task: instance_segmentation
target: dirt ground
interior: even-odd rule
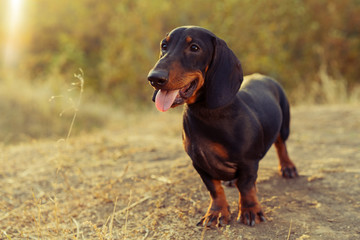
[[[258,224],[254,227],[249,227],[236,222],[238,194],[235,188],[225,188],[233,219],[228,226],[213,230],[195,226],[207,209],[209,202],[209,195],[199,177],[192,167],[191,162],[183,150],[181,138],[181,112],[174,110],[164,113],[137,114],[112,123],[100,132],[71,137],[69,141],[44,140],[7,146],[0,145],[0,239],[230,239],[360,239],[360,106],[313,106],[292,108],[291,136],[287,144],[290,156],[296,165],[300,175],[297,179],[285,180],[278,175],[276,154],[272,148],[260,164],[258,183],[258,195],[268,222]]]

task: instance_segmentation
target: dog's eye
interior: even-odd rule
[[[163,42],[165,43],[161,43],[161,49],[162,51],[166,51],[168,46],[167,43]]]
[[[194,44],[193,43],[190,47],[190,49],[192,52],[196,52],[200,50],[200,47],[198,45]]]

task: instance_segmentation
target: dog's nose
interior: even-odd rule
[[[161,87],[165,85],[168,81],[168,72],[163,70],[151,70],[149,74],[148,75],[148,79],[150,82],[152,86],[157,87]]]

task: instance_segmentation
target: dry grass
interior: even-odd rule
[[[8,144],[42,138],[58,138],[66,136],[69,130],[69,126],[74,116],[74,107],[77,103],[79,95],[78,91],[66,91],[69,87],[63,80],[55,79],[47,81],[46,83],[32,82],[14,78],[5,78],[1,80],[0,97],[0,111],[3,113],[0,119],[0,138],[4,144]],[[94,101],[89,101],[90,96],[85,93],[83,97],[85,100],[81,108],[81,114],[77,116],[77,120],[75,124],[74,133],[78,133],[84,131],[91,131],[104,125],[107,120],[102,117],[110,111],[110,108],[99,104]],[[49,98],[54,95],[63,97],[54,101],[48,102]],[[73,82],[73,78],[69,78],[69,82]],[[59,113],[63,113],[60,119]]]
[[[318,80],[310,83],[309,85],[301,85],[294,91],[292,91],[291,98],[293,100],[299,105],[330,104],[334,105],[345,104],[356,104],[360,102],[360,85],[355,85],[350,91],[348,88],[348,81],[339,73],[337,77],[329,76],[327,68],[325,65],[320,65],[317,76]]]
[[[288,146],[302,176],[297,180],[291,182],[283,180],[277,176],[277,165],[274,152],[270,152],[261,164],[259,176],[259,195],[269,222],[251,228],[233,222],[227,227],[216,229],[199,228],[195,226],[200,217],[205,213],[209,199],[207,191],[193,168],[181,145],[181,113],[173,111],[166,114],[150,113],[129,116],[121,125],[116,122],[100,132],[71,137],[67,142],[43,141],[6,146],[0,146],[0,183],[2,187],[0,191],[0,236],[5,239],[298,239],[304,239],[308,236],[315,239],[335,239],[341,236],[350,238],[358,236],[360,230],[355,221],[353,213],[360,213],[360,189],[355,181],[346,181],[352,179],[359,179],[360,173],[353,160],[360,157],[358,133],[360,129],[359,123],[353,120],[360,117],[359,107],[301,108],[293,111],[293,133]],[[232,189],[226,189],[234,219],[236,214],[237,193]],[[322,178],[316,178],[320,173]],[[351,189],[352,194],[346,194]]]
[[[360,219],[352,214],[360,212],[360,187],[356,183],[360,176],[360,171],[354,159],[359,159],[360,110],[358,106],[297,107],[293,112],[293,132],[288,146],[302,177],[293,181],[285,181],[277,176],[277,161],[274,153],[270,152],[261,164],[259,178],[260,199],[264,207],[268,222],[251,228],[232,222],[227,227],[215,229],[197,228],[196,223],[205,212],[209,200],[208,193],[183,150],[181,142],[181,113],[179,109],[163,114],[148,111],[140,113],[123,115],[119,110],[116,115],[108,109],[100,109],[93,105],[87,105],[86,101],[80,106],[80,100],[73,100],[72,110],[67,118],[58,119],[57,115],[65,109],[63,104],[55,101],[56,108],[52,110],[40,104],[37,108],[21,108],[48,99],[50,91],[35,90],[38,94],[16,91],[15,85],[7,82],[10,91],[1,91],[0,98],[13,100],[20,108],[14,108],[10,103],[0,101],[0,106],[10,112],[16,110],[22,120],[34,118],[34,113],[39,113],[40,123],[35,129],[17,123],[12,126],[1,120],[10,130],[42,132],[48,117],[53,122],[50,128],[63,129],[58,133],[66,136],[66,141],[48,140],[40,140],[0,146],[0,238],[7,239],[304,239],[309,238],[320,239],[357,238],[360,233],[357,223]],[[86,133],[72,132],[74,126],[86,126],[87,120],[93,126],[99,116],[109,122],[100,131]],[[237,192],[232,189],[226,189],[234,220],[237,212]],[[80,95],[84,88],[82,75],[78,76]],[[90,109],[98,114],[92,119]],[[74,99],[80,99],[76,91]]]
[[[67,109],[63,110],[60,114],[61,117],[64,113],[64,112],[68,110],[72,110],[73,111],[73,115],[68,132],[65,140],[66,142],[69,138],[72,132],[74,125],[79,109],[84,90],[84,83],[85,85],[84,77],[84,73],[82,69],[79,69],[80,73],[78,74],[74,74],[74,76],[77,80],[77,82],[73,82],[71,85],[74,87],[67,90],[70,91],[77,90],[79,91],[79,95],[76,101],[69,97],[66,99],[70,102],[70,107]],[[49,101],[53,101],[56,98],[66,98],[65,96],[61,95],[59,96],[52,96]]]
[[[165,214],[162,209],[165,199],[162,195],[174,191],[168,188],[170,184],[163,181],[155,171],[150,175],[146,173],[135,176],[126,174],[126,168],[135,169],[128,163],[130,159],[116,163],[119,159],[137,155],[155,151],[152,149],[132,148],[128,154],[126,150],[120,151],[130,143],[117,143],[118,151],[114,149],[110,152],[104,152],[104,142],[93,139],[84,148],[78,149],[78,143],[70,141],[71,146],[62,144],[56,147],[46,144],[39,148],[33,146],[29,149],[32,161],[22,164],[23,168],[19,169],[15,172],[4,168],[7,176],[4,183],[9,183],[2,190],[13,196],[4,196],[2,203],[1,221],[3,231],[10,236],[15,236],[27,238],[75,238],[80,239],[84,238],[111,239],[133,239],[134,234],[143,233],[144,235],[150,231]],[[149,206],[149,210],[134,216],[132,210],[142,204]],[[37,163],[39,157],[39,153],[46,162]],[[30,183],[30,188],[23,183]],[[12,194],[13,190],[21,191]],[[20,221],[21,225],[13,224]],[[92,149],[88,149],[90,143]],[[145,223],[145,227],[139,227]],[[16,179],[16,183],[11,181]],[[82,141],[89,138],[85,137]]]

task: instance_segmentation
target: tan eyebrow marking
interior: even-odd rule
[[[186,42],[189,43],[192,41],[192,38],[189,36],[186,37]]]

